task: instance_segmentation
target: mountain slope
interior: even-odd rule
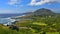
[[[35,15],[46,15],[46,16],[50,15],[54,15],[55,13],[48,9],[42,8],[43,9],[39,9],[34,12]]]
[[[55,13],[52,11],[48,9],[43,8],[39,9],[33,12],[26,13],[25,12],[26,16],[20,18],[32,18],[34,16],[44,16],[42,17],[47,16],[52,16],[56,14],[57,13]]]

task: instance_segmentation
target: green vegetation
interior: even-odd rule
[[[18,26],[19,26],[19,31],[13,30],[9,28],[9,25],[8,27],[6,26],[0,25],[0,34],[42,34],[44,32],[47,34],[59,34],[60,32],[60,14],[56,14],[47,9],[40,9],[36,11],[32,14],[30,12],[29,15],[30,16],[18,17],[24,19],[19,21],[18,21],[13,25]],[[45,11],[45,12],[44,13],[44,11]],[[30,20],[27,20],[28,19]]]

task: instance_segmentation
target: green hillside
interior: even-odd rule
[[[43,9],[39,9],[32,13],[27,13],[26,16],[20,17],[18,17],[22,19],[21,20],[16,22],[14,25],[15,26],[19,26],[19,31],[13,30],[10,28],[9,27],[11,26],[5,26],[1,25],[0,28],[0,33],[3,34],[43,34],[45,32],[47,34],[59,34],[60,32],[60,14],[55,13],[48,9],[42,8]]]
[[[51,10],[42,8],[43,9],[36,10],[35,13],[34,11],[32,15],[32,13],[23,17],[21,17],[19,18],[29,19],[31,20],[23,20],[16,23],[15,25],[22,27],[26,27],[31,28],[32,31],[33,29],[34,33],[38,33],[43,31],[47,32],[60,32],[60,25],[59,27],[60,23],[60,20],[59,22],[60,18],[59,14],[52,12]],[[52,33],[50,33],[50,34],[51,34]]]

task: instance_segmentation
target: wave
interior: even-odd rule
[[[0,23],[6,26],[7,25],[11,25],[16,21],[21,19],[13,19],[11,18],[16,18],[21,17],[26,15],[21,15],[23,16],[18,16],[12,17],[4,18],[0,18]]]

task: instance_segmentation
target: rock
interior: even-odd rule
[[[13,30],[15,30],[19,31],[19,27],[17,26],[11,25],[9,28]]]

